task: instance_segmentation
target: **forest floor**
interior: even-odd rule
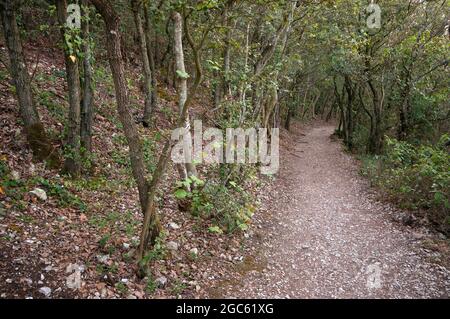
[[[296,133],[296,143],[282,153],[280,177],[264,191],[263,213],[256,215],[257,232],[248,244],[255,253],[235,269],[234,275],[209,290],[209,296],[232,298],[426,298],[430,297],[445,298],[450,297],[450,272],[445,266],[448,250],[445,239],[422,227],[410,227],[398,222],[407,213],[382,200],[370,187],[369,182],[358,174],[358,163],[352,156],[344,152],[341,144],[330,138],[335,127],[329,124],[316,124]]]

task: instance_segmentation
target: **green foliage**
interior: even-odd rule
[[[58,204],[62,207],[71,207],[77,209],[82,212],[86,211],[87,207],[85,203],[75,195],[62,185],[40,177],[36,177],[35,181],[37,185],[43,187],[46,191],[48,195],[53,197],[58,200]]]
[[[85,203],[70,191],[62,185],[55,181],[49,180],[42,177],[34,177],[27,179],[20,179],[16,180],[12,178],[6,160],[0,159],[0,186],[7,196],[11,198],[13,204],[17,209],[22,210],[26,209],[27,204],[24,200],[24,195],[34,188],[37,187],[43,188],[49,197],[56,199],[59,206],[64,208],[69,207],[76,209],[82,212],[86,211],[87,207]]]
[[[193,176],[177,183],[177,188],[174,193],[175,197],[180,200],[186,200],[190,201],[190,208],[193,216],[212,220],[213,224],[208,230],[212,233],[233,232],[237,230],[244,231],[248,229],[248,225],[255,210],[252,196],[238,185],[238,181],[229,180],[226,186],[220,181],[212,181],[210,180],[206,183]]]
[[[62,123],[65,123],[66,119],[66,111],[64,105],[55,102],[55,96],[52,92],[48,91],[40,91],[38,95],[38,103],[41,105],[46,107],[54,119],[55,118],[58,122]]]
[[[386,153],[378,158],[367,159],[363,161],[363,173],[371,178],[375,185],[379,186],[404,207],[411,209],[419,209],[426,212],[429,219],[439,227],[442,231],[449,232],[450,227],[450,155],[444,147],[444,141],[448,141],[448,135],[444,135],[436,145],[421,145],[417,146],[390,138],[386,138],[387,144]]]
[[[122,167],[126,168],[127,170],[131,170],[131,162],[129,157],[129,153],[124,150],[124,146],[127,145],[127,141],[123,135],[115,135],[113,138],[113,142],[117,145],[110,153],[111,157],[115,163]],[[154,155],[155,148],[156,146],[155,142],[160,137],[156,136],[153,140],[148,137],[144,137],[142,141],[142,147],[144,159],[144,162],[149,173],[153,173],[156,168],[156,159]]]
[[[147,277],[146,287],[145,289],[147,293],[152,294],[155,292],[158,287],[158,286],[153,276],[154,275],[149,274]]]
[[[156,237],[155,243],[150,251],[149,250],[140,262],[141,267],[142,266],[146,266],[147,265],[151,262],[164,259],[167,253],[167,250],[165,246],[165,242],[166,234],[162,231],[157,238]]]
[[[179,280],[175,280],[171,288],[171,292],[176,296],[180,295],[187,287],[186,283],[183,282]]]
[[[190,78],[190,76],[187,72],[179,70],[177,70],[176,73],[178,76],[179,77],[182,79],[186,79]]]
[[[120,293],[123,295],[124,295],[128,292],[128,288],[126,284],[120,281],[121,282],[116,283],[115,288],[116,286],[116,288],[119,292]]]

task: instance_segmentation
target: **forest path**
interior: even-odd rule
[[[314,125],[306,130],[304,135],[298,135],[296,145],[291,145],[289,151],[282,152],[280,163],[280,176],[262,198],[263,212],[255,221],[257,231],[248,244],[258,251],[256,259],[236,268],[236,277],[221,285],[217,292],[221,297],[234,298],[408,298],[416,297],[421,298],[433,297],[448,298],[450,294],[450,274],[447,269],[433,262],[442,257],[437,253],[423,248],[423,242],[427,235],[392,221],[392,214],[403,214],[389,205],[378,202],[365,179],[358,174],[358,165],[352,157],[344,152],[339,142],[332,141],[330,137],[335,127],[323,123]]]

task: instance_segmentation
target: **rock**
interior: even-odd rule
[[[39,292],[43,294],[45,297],[49,297],[51,295],[52,289],[49,287],[41,287],[39,290]]]
[[[35,167],[34,163],[33,165],[32,163],[29,168],[29,173],[32,175],[34,175],[36,170]]]
[[[39,199],[43,201],[46,201],[47,199],[47,195],[45,191],[39,188],[35,188],[34,190],[29,193],[33,194]]]
[[[12,283],[12,279],[8,279],[10,278],[6,279],[6,283],[11,284]]]
[[[109,258],[109,256],[107,255],[98,255],[96,256],[98,261],[101,263],[106,264],[108,262]]]
[[[177,243],[173,241],[169,241],[166,245],[167,249],[175,251],[179,250],[178,249],[178,245]]]
[[[131,294],[128,296],[127,295],[127,299],[137,299],[137,297],[135,295]]]
[[[166,277],[162,276],[158,277],[155,281],[155,282],[159,288],[163,288],[167,283],[167,281],[168,281]]]
[[[80,273],[84,272],[85,268],[85,266],[83,265],[74,264],[70,263],[66,268],[66,273],[71,273],[77,271],[81,272]],[[51,267],[49,265],[50,269],[51,271]]]
[[[123,243],[123,248],[127,250],[130,248],[130,244],[128,243]]]
[[[79,272],[74,272],[73,274],[69,275],[66,279],[66,286],[70,289],[76,290],[77,289],[81,288],[81,273]]]
[[[80,289],[82,281],[81,280],[81,274],[85,269],[84,265],[73,264],[69,264],[66,269],[66,273],[72,273],[66,279],[66,286],[70,289]]]
[[[195,256],[199,255],[198,254],[198,249],[196,248],[192,248],[191,250],[190,248],[190,252],[189,250],[190,254],[191,254]]]
[[[27,284],[31,286],[33,284],[33,280],[29,278],[25,278],[24,280]]]
[[[439,239],[444,240],[448,239],[447,238],[447,236],[446,236],[442,233],[439,232],[437,235]]]
[[[424,237],[426,236],[422,233],[414,232],[412,234],[414,238],[414,239],[419,240],[426,238]]]
[[[173,222],[171,222],[170,224],[169,222],[169,227],[176,230],[177,229],[181,228],[180,227],[179,225]]]
[[[16,181],[20,179],[20,175],[19,172],[18,172],[14,170],[11,171],[11,177],[14,178],[12,179]]]

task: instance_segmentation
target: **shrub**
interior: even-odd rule
[[[446,143],[449,139],[449,135],[444,135],[436,145],[423,145],[417,146],[390,138],[386,138],[387,145],[385,154],[378,158],[363,159],[363,174],[369,176],[373,183],[385,190],[390,196],[398,201],[402,207],[415,210],[419,209],[425,212],[429,220],[440,230],[448,234],[450,230],[450,155],[445,148]]]
[[[216,233],[226,232],[230,233],[239,230],[243,231],[247,230],[248,225],[255,210],[254,201],[253,197],[240,186],[237,181],[230,180],[225,183],[221,180],[215,180],[211,179],[206,183],[195,177],[191,177],[183,181],[178,182],[175,192],[175,197],[180,200],[190,200],[190,211],[194,216],[212,220],[214,225],[209,228],[209,232]],[[185,189],[192,189],[189,192]]]

